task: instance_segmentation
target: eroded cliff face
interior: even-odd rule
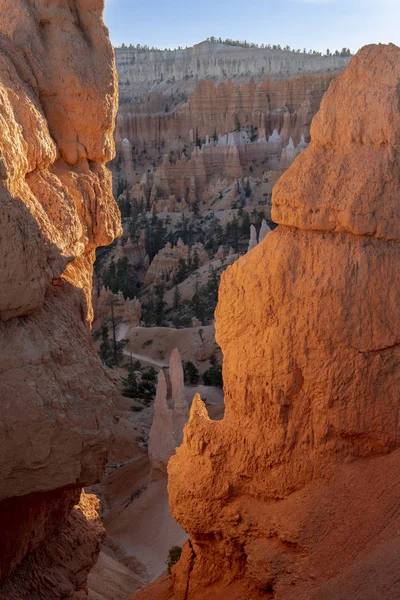
[[[253,125],[255,136],[270,136],[276,128],[280,134],[281,130],[286,144],[292,136],[296,144],[300,142],[302,133],[309,138],[309,126],[331,81],[339,74],[335,72],[297,77],[275,82],[268,78],[260,84],[256,84],[253,78],[248,83],[236,84],[230,79],[216,85],[212,79],[201,79],[186,103],[175,111],[158,113],[153,115],[136,113],[133,105],[122,105],[119,110],[116,132],[117,145],[126,137],[134,147],[143,148],[155,147],[164,142],[181,139],[187,142],[194,142],[196,133],[202,138],[208,136],[212,137],[215,131],[218,135],[235,130],[239,124],[242,126]]]
[[[93,501],[81,495],[81,487],[95,483],[102,475],[111,436],[113,387],[107,379],[90,340],[92,265],[96,246],[108,244],[121,233],[118,211],[111,192],[111,176],[105,165],[114,156],[113,129],[117,103],[113,53],[102,18],[104,0],[60,0],[50,3],[44,0],[3,0],[0,45],[0,232],[0,394],[3,412],[0,427],[0,548],[0,595],[9,598],[84,598],[86,575],[97,555],[102,535]]]
[[[115,179],[131,184],[134,198],[140,196],[143,188],[147,188],[145,201],[161,210],[160,201],[173,195],[184,202],[193,202],[215,194],[215,190],[223,189],[236,180],[251,175],[261,178],[265,172],[286,170],[310,142],[310,124],[320,105],[323,96],[338,72],[295,77],[275,82],[268,78],[258,85],[252,78],[248,83],[236,84],[229,80],[216,85],[212,79],[201,79],[187,102],[172,112],[138,113],[134,104],[122,105],[118,113],[115,137],[118,157],[114,167]]]
[[[130,48],[116,48],[116,59],[118,71],[120,75],[120,94],[121,104],[134,103],[137,112],[155,112],[164,111],[165,103],[172,104],[179,101],[182,96],[193,91],[199,79],[210,78],[219,83],[231,77],[237,83],[248,82],[253,75],[260,83],[267,73],[275,80],[291,77],[301,74],[321,73],[343,69],[349,63],[349,58],[338,56],[319,56],[268,48],[248,48],[204,41],[189,48],[165,51]],[[148,81],[154,82],[149,96]]]
[[[273,189],[273,219],[281,225],[223,275],[216,321],[217,340],[223,350],[226,409],[224,421],[211,422],[200,399],[194,402],[182,445],[169,463],[169,491],[172,514],[191,536],[174,574],[175,600],[265,598],[288,600],[391,599],[400,596],[397,566],[400,556],[398,500],[400,496],[398,414],[400,374],[400,332],[398,314],[400,248],[399,243],[399,115],[400,49],[394,45],[364,47],[343,73],[333,82],[311,127],[311,144]]]

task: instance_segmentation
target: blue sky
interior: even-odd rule
[[[190,46],[210,36],[248,40],[254,42],[287,45],[294,47],[321,50],[341,48],[345,46],[355,50],[368,43],[393,42],[400,45],[400,0],[246,0],[141,0],[106,0],[105,18],[114,45],[137,43],[160,47]]]

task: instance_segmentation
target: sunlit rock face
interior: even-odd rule
[[[175,572],[175,597],[189,600],[225,598],[273,598],[277,600],[372,600],[376,598],[390,600],[400,595],[397,566],[400,557],[398,499],[400,495],[398,418],[400,369],[398,299],[400,291],[399,202],[400,181],[398,172],[400,49],[393,45],[365,46],[331,85],[311,126],[311,143],[276,185],[273,197],[273,219],[281,225],[223,274],[216,317],[217,340],[224,354],[225,420],[210,422],[201,400],[197,399],[184,433],[184,442],[169,463],[169,491],[172,514],[192,537]]]
[[[111,437],[113,388],[103,371],[90,339],[92,265],[96,246],[108,244],[121,232],[118,210],[111,193],[111,176],[105,165],[114,155],[113,130],[117,104],[116,76],[113,53],[102,18],[103,0],[60,0],[50,3],[44,0],[3,0],[0,27],[0,174],[0,257],[0,396],[2,403],[0,439],[0,513],[9,515],[1,521],[0,546],[7,549],[0,553],[0,594],[8,598],[49,598],[74,597],[76,589],[85,593],[86,574],[95,560],[102,537],[101,526],[96,523],[96,505],[90,500],[83,500],[77,510],[82,486],[92,484],[101,478]],[[63,575],[57,576],[63,562],[60,556],[79,541],[82,547],[71,563],[62,565]],[[47,552],[41,542],[52,540]]]

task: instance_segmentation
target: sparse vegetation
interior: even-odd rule
[[[110,290],[114,294],[123,293],[124,298],[132,299],[137,296],[140,287],[136,273],[133,267],[129,262],[128,258],[125,256],[118,259],[116,264],[113,259],[103,275],[103,283],[106,289]]]
[[[169,551],[167,561],[166,559],[167,571],[169,575],[171,575],[171,571],[173,566],[178,562],[181,556],[182,552],[182,547],[178,546],[173,546]]]

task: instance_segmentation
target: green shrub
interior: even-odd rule
[[[181,556],[182,551],[182,547],[178,546],[174,546],[169,550],[167,562],[166,560],[168,574],[171,575],[171,570],[174,565],[178,562]]]

